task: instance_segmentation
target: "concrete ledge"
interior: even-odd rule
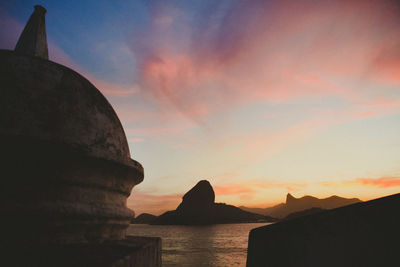
[[[7,266],[63,266],[118,267],[161,267],[161,239],[157,237],[138,237],[128,236],[126,239],[117,241],[108,241],[101,244],[87,244],[65,245],[43,246],[26,246],[22,245],[17,247],[7,247],[5,257],[3,257],[2,262],[7,264]]]
[[[283,266],[287,267],[294,266],[339,266],[343,267],[390,266],[397,266],[400,262],[400,193],[390,196],[347,206],[266,226],[254,229],[250,232],[248,250],[247,263],[248,267],[260,266],[265,267],[272,266],[276,267]]]

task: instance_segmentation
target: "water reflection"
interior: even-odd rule
[[[162,256],[163,266],[205,266],[245,266],[247,250],[248,235],[250,230],[267,224],[248,223],[250,224],[225,224],[205,226],[186,226],[144,225],[131,225],[128,229],[128,235],[153,236],[157,236],[162,238],[163,254]]]

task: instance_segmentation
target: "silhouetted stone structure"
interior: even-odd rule
[[[35,10],[28,22],[16,46],[15,51],[0,50],[0,143],[2,159],[1,195],[2,235],[1,242],[9,247],[34,248],[36,252],[49,250],[58,246],[64,246],[61,251],[66,251],[79,243],[99,244],[106,241],[108,247],[114,245],[110,241],[124,239],[130,221],[134,214],[126,205],[126,200],[134,186],[143,180],[144,174],[141,164],[130,158],[128,143],[122,126],[114,110],[102,94],[86,79],[71,69],[47,60],[47,47],[44,15],[46,11],[42,6],[35,6]],[[155,239],[151,242],[156,248],[160,243],[160,239]],[[136,243],[131,239],[130,244]]]
[[[399,211],[400,203],[400,193],[386,197],[343,207],[285,221],[280,222],[275,224],[254,229],[250,232],[248,250],[247,267],[266,267],[270,266],[277,267],[306,267],[310,266],[341,267],[395,266],[399,265],[400,215]]]
[[[21,245],[12,256],[10,260],[5,261],[9,255],[3,255],[1,263],[8,263],[3,266],[30,266],[41,267],[45,266],[54,267],[130,267],[161,267],[161,239],[152,237],[136,237],[127,236],[127,238],[122,240],[106,241],[100,244],[96,243],[72,244],[61,244],[45,245],[38,247],[31,248]]]
[[[47,42],[45,21],[45,17],[46,9],[39,5],[36,4],[34,13],[32,14],[21,35],[16,45],[15,50],[17,52],[35,56],[40,57],[44,59],[48,59],[48,51]]]

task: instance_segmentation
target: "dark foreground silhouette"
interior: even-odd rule
[[[317,208],[314,207],[314,208],[303,210],[298,212],[294,212],[288,215],[281,220],[288,220],[296,218],[313,214],[318,213],[324,211],[325,211],[325,209]]]
[[[144,170],[140,163],[131,158],[127,139],[120,120],[111,105],[98,89],[85,78],[71,69],[48,60],[48,54],[45,19],[46,9],[37,4],[19,39],[14,51],[0,49],[0,132],[1,176],[0,212],[2,224],[0,228],[1,266],[148,266],[161,267],[161,239],[152,237],[126,237],[126,231],[133,213],[126,205],[126,200],[134,186],[144,179]]]
[[[249,237],[247,267],[266,267],[270,266],[277,267],[297,267],[320,266],[328,267],[381,266],[399,266],[400,214],[399,210],[400,202],[400,194],[386,197],[330,210],[323,211],[310,215],[283,221],[251,230]]]
[[[275,220],[271,217],[245,211],[234,206],[221,203],[215,203],[215,193],[210,183],[204,179],[196,184],[193,188],[184,195],[181,203],[176,210],[166,212],[155,219],[151,224],[182,225],[201,225],[227,223],[263,222],[271,222]]]

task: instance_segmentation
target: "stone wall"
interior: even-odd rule
[[[386,197],[343,207],[266,226],[254,229],[250,232],[248,249],[247,266],[252,267],[260,266],[265,267],[272,266],[276,267],[283,266],[287,267],[294,266],[298,267],[305,266],[338,266],[342,267],[371,266],[398,266],[400,262],[400,193]]]
[[[129,236],[125,239],[116,241],[107,241],[101,244],[89,244],[47,245],[49,246],[40,245],[28,246],[22,243],[14,247],[10,246],[2,247],[2,263],[6,266],[13,266],[52,267],[56,266],[61,267],[84,267],[92,266],[95,267],[161,267],[161,239],[156,237],[137,237]]]

